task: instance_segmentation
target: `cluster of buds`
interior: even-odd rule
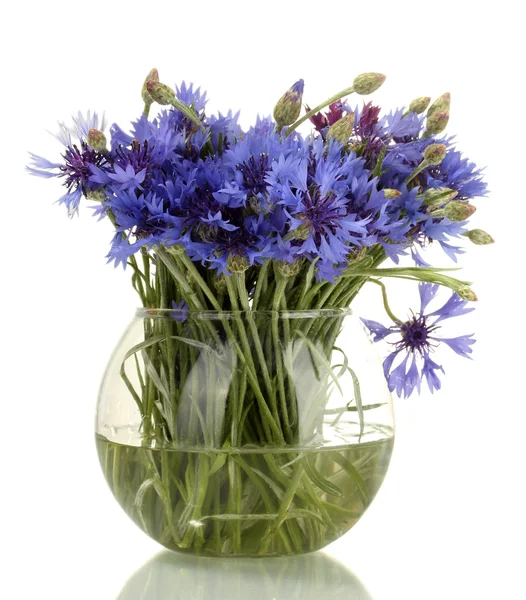
[[[159,74],[157,69],[152,69],[147,76],[143,84],[141,93],[144,104],[144,115],[148,116],[151,106],[154,102],[166,106],[170,105],[178,110],[191,121],[200,128],[204,127],[195,110],[182,102],[178,99],[174,90],[169,86],[159,81]]]
[[[335,121],[331,123],[333,111],[339,111],[342,119],[341,101],[343,97],[353,93],[360,95],[368,95],[377,90],[384,82],[386,78],[383,74],[370,72],[359,75],[355,78],[351,87],[345,89],[313,109],[307,108],[307,112],[303,117],[299,118],[301,110],[304,83],[302,79],[296,82],[280,99],[275,106],[274,115],[277,131],[282,131],[283,127],[290,126],[285,135],[288,135],[308,118],[312,120],[318,130],[327,125],[336,125]],[[344,131],[349,129],[349,118],[344,122],[340,124],[341,129],[337,135],[344,137]],[[332,107],[327,117],[323,117],[319,111],[328,106]],[[330,136],[337,139],[334,133]]]

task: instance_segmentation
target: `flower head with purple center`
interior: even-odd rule
[[[91,181],[92,168],[101,168],[107,163],[105,154],[91,148],[87,142],[89,129],[104,129],[106,125],[104,117],[99,121],[97,113],[90,114],[89,110],[85,117],[80,112],[73,118],[74,126],[68,127],[63,123],[59,123],[59,132],[53,136],[66,147],[62,155],[63,163],[53,162],[35,154],[31,153],[31,164],[26,168],[30,173],[37,176],[47,178],[57,177],[64,178],[63,185],[67,188],[67,192],[56,201],[66,205],[70,217],[77,213],[79,204],[82,196],[86,196],[88,192],[100,186]],[[73,137],[79,139],[76,144],[72,139]]]
[[[422,379],[425,377],[431,393],[441,388],[438,372],[445,370],[430,357],[439,343],[444,343],[456,353],[469,359],[475,341],[472,334],[452,338],[444,337],[437,337],[437,332],[443,320],[468,313],[475,309],[466,307],[468,303],[454,293],[444,305],[432,312],[426,312],[428,305],[434,298],[439,288],[438,284],[419,283],[419,289],[421,302],[420,311],[404,322],[397,321],[392,327],[386,327],[376,321],[361,319],[376,342],[396,335],[399,339],[390,343],[394,348],[383,364],[384,372],[390,391],[407,398],[416,389],[419,393]]]

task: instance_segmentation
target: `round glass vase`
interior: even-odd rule
[[[361,517],[380,488],[388,467],[395,438],[392,405],[379,359],[365,330],[350,310],[199,312],[180,310],[140,309],[123,335],[109,363],[101,385],[96,418],[96,441],[102,470],[118,503],[144,532],[169,549],[209,556],[266,556],[297,555],[318,550],[345,534]]]

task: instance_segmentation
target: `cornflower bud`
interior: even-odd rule
[[[464,300],[469,301],[477,301],[478,299],[475,293],[471,288],[469,285],[463,285],[454,291]]]
[[[477,245],[484,245],[491,244],[495,241],[490,234],[480,229],[476,229],[465,232],[463,235],[469,239],[473,243]]]
[[[226,277],[224,273],[221,274],[213,278],[213,284],[217,292],[221,294],[226,294],[228,289],[227,286]]]
[[[284,239],[285,241],[292,240],[307,240],[310,235],[310,231],[309,227],[307,223],[303,223],[296,228],[290,231],[285,235]],[[300,215],[298,218],[302,218]]]
[[[426,126],[424,137],[429,137],[441,133],[446,127],[449,120],[449,110],[443,110],[435,113],[427,117]]]
[[[459,201],[454,200],[450,202],[445,206],[444,211],[444,216],[448,218],[450,221],[459,222],[463,221],[467,219],[475,213],[476,207],[472,205],[467,202]]]
[[[86,193],[86,198],[89,200],[103,203],[107,200],[107,196],[103,188],[100,188],[96,190],[88,190]]]
[[[415,99],[410,103],[408,111],[413,112],[420,114],[424,112],[428,106],[431,100],[431,97],[420,97]]]
[[[386,199],[391,199],[398,198],[403,193],[398,190],[389,188],[386,188],[382,190]]]
[[[276,121],[276,127],[279,132],[284,127],[293,124],[299,117],[301,110],[304,83],[303,79],[300,79],[288,90],[284,94],[277,103],[274,109],[274,117]]]
[[[429,188],[424,192],[423,197],[423,204],[424,204],[430,207],[436,206],[440,206],[454,199],[458,195],[458,191],[449,188],[443,187],[441,188]]]
[[[143,100],[146,105],[150,105],[154,102],[148,91],[147,86],[147,82],[150,81],[159,82],[159,75],[158,70],[154,68],[148,74],[143,84],[142,89],[141,95]]]
[[[301,260],[296,260],[291,263],[284,261],[277,261],[277,267],[278,271],[282,276],[287,277],[292,277],[296,276],[299,272],[301,267]]]
[[[248,200],[248,207],[253,214],[259,214],[261,211],[261,203],[259,199],[255,196],[251,196]]]
[[[346,261],[348,266],[353,265],[363,260],[367,253],[367,247],[362,247],[360,248],[356,248],[349,252],[346,256]]]
[[[348,142],[354,128],[355,114],[351,112],[344,115],[330,127],[327,133],[327,140],[333,139],[343,145]]]
[[[90,147],[94,150],[99,152],[103,152],[107,150],[107,142],[105,134],[101,130],[93,129],[89,129],[87,142]]]
[[[178,256],[183,254],[186,252],[184,247],[182,245],[178,244],[179,245],[167,246],[166,245],[165,250],[169,253],[174,256]]]
[[[379,73],[364,73],[359,75],[355,78],[353,82],[353,86],[354,92],[360,95],[367,95],[372,93],[378,89],[384,82],[387,76]]]
[[[427,116],[428,118],[433,115],[439,112],[444,111],[450,111],[451,98],[450,93],[446,93],[437,98],[429,108],[427,112]]]
[[[176,98],[174,90],[165,84],[161,83],[157,81],[148,80],[145,84],[148,92],[152,99],[154,101],[162,105],[171,105],[176,102]]]
[[[242,273],[246,271],[249,267],[249,263],[247,258],[243,255],[230,253],[227,259],[227,264],[228,268],[231,273]]]
[[[443,144],[430,144],[424,151],[424,158],[428,165],[439,165],[443,160],[446,154],[447,150],[446,146]]]

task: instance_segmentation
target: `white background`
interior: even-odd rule
[[[522,573],[525,555],[524,482],[524,271],[522,258],[525,220],[524,143],[524,33],[516,2],[411,1],[401,2],[152,2],[92,1],[88,3],[52,0],[11,4],[3,10],[0,42],[2,135],[0,144],[2,229],[0,362],[1,442],[0,545],[3,553],[0,597],[19,600],[42,598],[116,600],[128,577],[160,549],[129,521],[114,501],[99,470],[93,440],[93,415],[99,381],[110,353],[137,303],[126,274],[104,263],[112,228],[91,218],[86,204],[81,209],[81,218],[68,221],[63,207],[52,205],[62,192],[58,183],[29,177],[24,171],[28,149],[54,160],[61,146],[45,132],[79,109],[105,110],[109,120],[124,125],[143,110],[139,94],[144,76],[155,65],[163,81],[172,85],[184,79],[200,84],[210,93],[209,111],[242,108],[241,125],[249,125],[258,113],[269,114],[277,98],[299,77],[305,78],[305,101],[312,105],[350,84],[359,72],[380,71],[389,76],[373,100],[390,109],[417,97],[452,92],[452,113],[448,131],[457,135],[459,148],[485,169],[491,195],[478,201],[474,224],[492,233],[497,243],[490,247],[469,247],[461,262],[480,299],[475,314],[458,322],[458,334],[474,331],[478,339],[473,362],[443,355],[447,373],[441,393],[396,401],[397,441],[390,473],[372,508],[354,530],[326,550],[359,578],[370,596],[349,587],[349,595],[330,587],[333,577],[307,590],[300,579],[287,589],[271,577],[263,586],[232,562],[232,596],[206,582],[211,567],[195,566],[195,578],[180,586],[177,564],[149,571],[150,588],[127,588],[121,598],[311,598],[369,597],[375,600],[525,598]],[[410,284],[394,288],[393,308],[402,313],[415,304],[418,292]],[[379,315],[377,289],[356,305],[367,316]]]

